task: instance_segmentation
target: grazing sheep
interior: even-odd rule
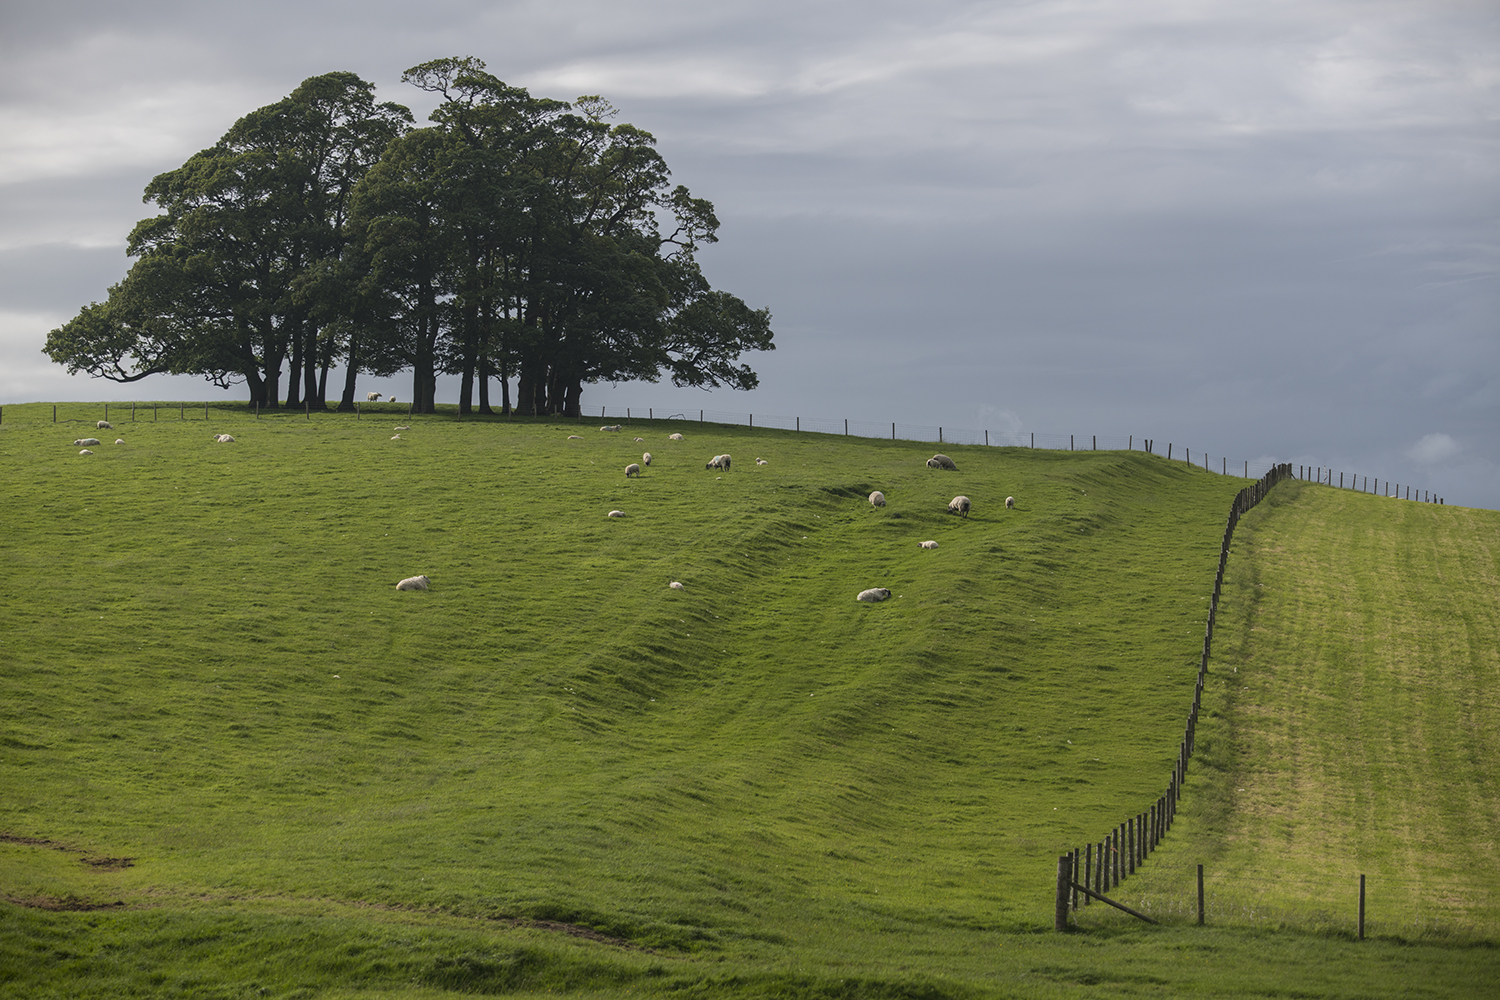
[[[628,477],[641,475],[641,468],[639,464],[631,463],[625,467],[625,475]]]
[[[683,584],[677,581],[673,581],[669,583],[669,588],[676,590],[681,590],[685,589]]]
[[[878,490],[871,493],[868,498],[871,505],[875,507],[882,507],[886,505],[886,499],[884,493]]]
[[[768,461],[761,457],[757,457],[755,461],[757,465],[769,465]]]
[[[886,588],[873,588],[862,591],[858,594],[856,600],[861,602],[872,603],[877,603],[888,599],[891,595],[891,591]]]
[[[950,457],[943,454],[936,454],[931,459],[927,460],[926,464],[929,468],[951,470],[956,471],[956,465]]]
[[[228,434],[214,434],[214,440],[219,443],[235,443],[235,438]]]
[[[403,579],[396,586],[397,591],[411,591],[420,590],[424,591],[429,590],[429,578],[425,575],[420,575],[415,577]]]
[[[123,439],[116,439],[115,444],[118,445],[124,445],[125,443]]]
[[[612,510],[606,515],[611,518],[623,518],[625,515],[623,511],[619,510]]]
[[[90,450],[86,448],[79,452],[80,455],[90,455],[95,454]]]
[[[927,549],[934,549],[938,548],[938,543],[934,540],[928,540],[920,543],[920,547]]]
[[[721,469],[725,471],[729,471],[731,464],[731,456],[727,454],[715,455],[705,466],[706,469]]]
[[[684,439],[683,435],[680,433],[673,433],[668,436],[669,440],[680,441]]]
[[[96,422],[96,429],[113,429],[113,425],[106,420],[100,420]]]
[[[82,438],[76,440],[73,442],[74,446],[89,446],[102,444],[100,440],[95,438]]]
[[[621,430],[621,425],[606,425],[599,428],[600,432],[617,432]]]
[[[367,401],[378,401],[382,397],[382,393],[376,392],[367,392]]]
[[[388,402],[394,404],[398,402],[395,396],[388,397]]]
[[[642,458],[642,464],[646,466],[650,466],[652,462],[652,456],[650,452],[644,452]]]
[[[966,496],[960,495],[953,498],[948,505],[948,512],[958,514],[963,517],[967,518],[971,508],[971,500]]]
[[[1015,500],[1013,496],[1008,496],[1005,500],[1005,505],[1006,509],[1014,509],[1015,504]]]

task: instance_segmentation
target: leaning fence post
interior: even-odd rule
[[[1071,855],[1064,854],[1058,858],[1054,929],[1058,932],[1066,931],[1068,927],[1068,907],[1070,884],[1072,879],[1071,862]]]

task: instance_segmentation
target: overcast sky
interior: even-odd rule
[[[1500,7],[1491,0],[1037,0],[1033,2],[630,2],[248,2],[51,2],[0,7],[0,402],[219,398],[202,380],[158,377],[131,386],[70,376],[40,353],[47,334],[124,276],[126,233],[153,210],[140,200],[146,182],[212,143],[242,114],[283,97],[310,75],[349,69],[426,119],[427,96],[398,82],[404,68],[441,56],[475,55],[504,81],[559,100],[598,92],[655,137],[676,179],[717,206],[721,242],[701,255],[709,279],[772,314],[778,349],[746,357],[763,381],[754,393],[675,390],[667,383],[584,387],[583,404],[986,428],[993,437],[1147,436],[1261,471],[1274,460],[1336,468],[1435,491],[1449,502],[1500,509]],[[408,376],[360,385],[410,398]],[[442,381],[438,401],[456,400],[456,380]]]

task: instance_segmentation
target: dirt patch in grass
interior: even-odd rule
[[[4,897],[6,902],[22,907],[59,912],[84,912],[124,908],[126,904],[122,901],[117,901],[105,903],[82,899],[74,896],[60,897],[38,895],[25,897]]]

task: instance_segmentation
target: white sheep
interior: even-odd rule
[[[621,430],[621,425],[606,425],[599,428],[600,432],[617,432]]]
[[[106,420],[100,420],[96,422],[96,429],[114,429],[112,424]]]
[[[405,431],[411,429],[409,425],[401,425],[393,428],[396,432]]]
[[[956,465],[950,457],[943,454],[935,454],[931,459],[927,460],[926,465],[930,468],[952,470],[956,471]]]
[[[715,455],[705,466],[706,469],[721,469],[725,471],[729,471],[731,464],[731,456],[727,454]]]
[[[857,596],[856,600],[861,602],[872,603],[877,603],[888,599],[891,595],[891,591],[886,588],[872,588],[860,592]]]
[[[668,436],[669,440],[678,441],[684,440],[683,434],[679,433],[673,433]]]
[[[219,443],[235,443],[235,438],[228,434],[214,434],[214,440]]]
[[[73,442],[74,446],[92,446],[101,444],[100,440],[96,438],[82,438],[76,440]]]
[[[641,475],[641,469],[640,464],[632,463],[626,466],[625,471],[626,477],[637,476]]]
[[[920,543],[920,547],[924,549],[934,549],[938,548],[938,542],[934,540],[927,540]]]
[[[90,455],[95,454],[90,450],[86,448],[79,452],[80,455]]]
[[[388,397],[388,402],[394,404],[398,402],[395,396]]]
[[[633,442],[639,443],[643,443],[644,438],[640,437],[635,437]]]
[[[669,583],[669,588],[676,590],[681,590],[685,589],[683,584],[678,581],[673,581]]]
[[[392,436],[390,440],[396,441],[397,440],[403,440],[399,433]]]
[[[878,490],[873,492],[869,496],[869,501],[872,506],[877,507],[882,507],[886,505],[886,499],[884,493]]]
[[[397,583],[396,588],[399,591],[429,590],[429,578],[425,575],[420,575],[415,577],[403,579]]]
[[[567,439],[570,440],[581,440],[583,436],[574,434],[575,435],[569,435]]]
[[[382,397],[382,393],[376,392],[367,392],[367,401],[378,401]]]
[[[768,461],[761,457],[757,457],[755,461],[758,466],[769,465]]]
[[[118,445],[124,445],[125,441],[122,439],[116,439],[115,444]]]
[[[610,510],[607,515],[610,518],[623,518],[626,514],[620,510]]]
[[[645,452],[642,456],[642,464],[646,466],[650,466],[652,462],[652,456],[650,452]]]
[[[958,514],[964,518],[968,517],[971,507],[971,500],[966,496],[960,495],[953,498],[948,505],[948,512]]]
[[[1014,509],[1015,505],[1015,498],[1012,496],[1008,496],[1005,500],[1005,505],[1006,509]]]

